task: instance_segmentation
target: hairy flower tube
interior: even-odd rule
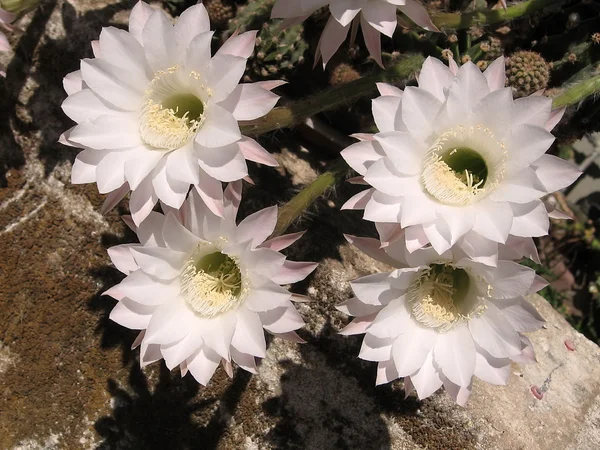
[[[69,95],[62,105],[64,112],[78,124],[63,135],[61,142],[84,149],[76,158],[72,171],[72,183],[97,183],[100,193],[108,193],[106,210],[131,191],[130,208],[134,222],[139,225],[148,215],[158,200],[172,208],[180,208],[192,184],[212,211],[222,215],[223,204],[221,183],[242,179],[248,175],[246,159],[272,166],[278,165],[275,159],[254,140],[241,135],[238,121],[258,118],[270,111],[279,98],[269,91],[282,82],[239,84],[247,59],[253,53],[256,32],[249,32],[232,37],[211,57],[212,33],[206,11],[202,3],[187,9],[173,26],[166,14],[140,1],[131,12],[128,32],[111,27],[102,29],[99,41],[93,43],[95,58],[82,60],[81,69],[65,77],[64,86]]]
[[[552,100],[542,96],[531,96],[514,100],[511,89],[505,87],[504,58],[499,58],[483,73],[472,63],[448,68],[437,59],[427,58],[418,77],[419,87],[408,87],[403,91],[387,84],[379,84],[381,96],[373,101],[373,113],[379,134],[356,136],[363,140],[342,151],[343,158],[372,187],[356,195],[343,206],[347,209],[364,209],[364,218],[386,226],[391,234],[396,234],[400,228],[405,229],[408,248],[411,252],[430,243],[440,255],[457,243],[471,257],[493,264],[498,257],[498,245],[521,239],[531,243],[531,238],[548,234],[549,216],[543,197],[572,183],[581,174],[574,165],[557,157],[545,154],[555,139],[550,131],[561,118],[563,110],[552,110]]]
[[[241,181],[230,184],[225,192],[223,218],[212,213],[196,191],[192,192],[178,212],[165,206],[166,215],[154,212],[135,229],[141,244],[126,244],[109,248],[109,254],[115,266],[128,277],[105,293],[119,301],[109,316],[112,320],[130,329],[142,330],[135,344],[141,345],[140,361],[143,366],[163,358],[169,370],[179,366],[183,376],[189,371],[199,383],[206,385],[221,362],[231,376],[232,361],[245,370],[256,372],[255,359],[266,355],[265,330],[274,335],[301,342],[294,331],[305,324],[291,302],[293,295],[281,286],[303,280],[318,264],[289,261],[279,252],[300,238],[302,232],[266,240],[273,231],[277,220],[277,207],[266,208],[247,217],[236,225],[235,219],[241,196]]]
[[[339,48],[350,32],[353,40],[360,24],[365,44],[371,55],[382,66],[380,33],[391,38],[397,26],[397,11],[404,13],[414,22],[426,30],[439,31],[431,21],[424,7],[414,0],[278,0],[272,11],[272,18],[283,18],[295,23],[302,22],[320,8],[327,6],[331,14],[318,44],[316,61],[321,57],[325,66]]]
[[[356,318],[343,330],[342,334],[365,334],[359,356],[363,359],[378,362],[377,384],[387,383],[397,378],[403,378],[407,395],[415,388],[420,399],[428,397],[443,385],[446,391],[457,403],[464,405],[471,393],[473,376],[489,383],[503,385],[508,382],[511,361],[522,363],[535,362],[531,341],[522,333],[538,330],[545,321],[524,297],[544,287],[546,283],[530,269],[512,261],[501,260],[493,267],[478,263],[453,250],[439,256],[431,247],[408,253],[403,236],[383,250],[376,239],[349,237],[349,241],[369,254],[399,268],[389,273],[380,273],[360,278],[351,283],[355,296],[338,306],[339,310]]]

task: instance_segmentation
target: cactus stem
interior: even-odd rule
[[[257,136],[276,129],[291,127],[302,122],[306,119],[324,111],[332,110],[345,104],[350,104],[360,98],[371,95],[376,89],[375,82],[385,82],[392,83],[396,81],[405,80],[411,76],[420,69],[424,59],[421,55],[407,55],[399,60],[396,64],[385,70],[373,75],[361,77],[361,78],[343,85],[337,86],[286,106],[274,108],[269,114],[256,120],[241,123],[242,133],[249,136]]]

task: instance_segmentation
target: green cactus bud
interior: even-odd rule
[[[256,43],[256,50],[254,54],[249,60],[249,74],[251,78],[254,76],[274,78],[276,76],[281,78],[285,78],[286,74],[304,61],[304,54],[308,47],[302,36],[304,29],[302,25],[298,25],[284,29],[282,29],[280,20],[266,22],[261,28]]]
[[[340,63],[331,71],[330,78],[330,84],[333,86],[344,84],[356,80],[360,78],[360,74],[355,68],[350,65],[346,63]]]
[[[506,67],[506,72],[508,85],[513,89],[516,97],[524,97],[547,87],[550,77],[550,73],[548,64],[540,54],[529,51],[520,51],[515,53],[507,60]]]
[[[204,2],[205,6],[211,22],[214,26],[218,27],[222,27],[228,24],[230,20],[234,18],[235,14],[234,7],[230,0],[209,0]]]
[[[229,22],[228,30],[230,34],[236,31],[240,33],[251,30],[261,28],[261,26],[265,26],[267,21],[269,21],[272,8],[276,0],[252,0],[246,5],[238,7],[236,17]]]

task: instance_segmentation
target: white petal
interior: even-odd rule
[[[319,48],[322,55],[324,66],[328,62],[338,49],[347,36],[349,29],[349,25],[345,27],[340,24],[331,16],[328,21],[321,36],[319,43]]]
[[[407,308],[405,298],[400,298],[392,301],[376,314],[367,332],[378,338],[395,338],[411,326],[410,322],[412,319],[411,315]]]
[[[194,71],[200,74],[206,74],[206,69],[211,59],[211,45],[214,32],[209,31],[207,32],[201,33],[194,37],[185,50],[185,66],[187,71]]]
[[[214,351],[225,360],[230,360],[230,352],[231,344],[237,321],[237,315],[235,311],[231,311],[210,319],[204,319],[198,320],[196,325],[206,346]]]
[[[279,334],[283,333],[287,333],[291,331],[296,330],[304,326],[304,322],[302,318],[295,308],[291,304],[286,308],[279,308],[264,312],[259,312],[259,315],[264,328],[271,333]]]
[[[333,17],[343,26],[349,25],[352,21],[361,10],[360,6],[356,4],[357,2],[352,3],[348,4],[348,2],[339,2],[337,3],[333,2],[329,5],[329,9]]]
[[[80,91],[84,88],[84,84],[82,76],[81,70],[77,70],[69,73],[64,77],[63,82],[63,87],[66,93],[70,96]]]
[[[231,144],[216,148],[212,147],[203,147],[197,144],[195,147],[199,165],[210,176],[220,181],[227,182],[239,180],[248,175],[248,171],[245,159],[237,143]]]
[[[136,270],[127,276],[123,281],[107,292],[107,295],[112,295],[109,291],[113,290],[141,305],[148,306],[157,306],[170,301],[179,294],[179,284],[176,282],[159,282],[151,278],[141,270]]]
[[[204,346],[198,353],[190,358],[186,359],[186,364],[188,369],[194,378],[201,384],[205,386],[207,385],[217,368],[221,359],[217,353]]]
[[[550,117],[550,114],[552,106],[552,99],[544,96],[535,96],[531,95],[531,96],[521,98],[514,100],[513,111],[512,126],[516,126],[524,124],[534,125],[540,127],[544,127]]]
[[[376,126],[380,132],[401,131],[407,131],[407,128],[402,119],[402,98],[395,96],[382,96],[372,100],[372,111]]]
[[[142,141],[138,132],[137,122],[133,114],[127,113],[121,113],[112,115],[104,115],[99,117],[93,121],[86,121],[76,126],[70,134],[69,140],[77,143],[83,146],[98,150],[111,149],[121,149],[134,147],[142,145]]]
[[[501,243],[505,242],[510,232],[513,221],[513,211],[508,203],[480,202],[477,206],[475,223],[473,227],[473,231],[488,239]]]
[[[381,247],[381,242],[377,239],[362,237],[347,235],[343,235],[347,241],[370,257],[389,265],[393,267],[397,267],[402,264],[402,261],[397,261],[392,257],[389,256]]]
[[[350,167],[362,175],[365,175],[369,167],[376,161],[380,159],[385,155],[379,144],[374,145],[374,143],[369,141],[363,141],[351,145],[342,151],[341,155]]]
[[[163,152],[154,150],[148,150],[144,145],[130,151],[124,168],[126,181],[128,182],[132,190],[135,190],[146,177],[152,172],[159,162],[165,156]]]
[[[522,204],[511,204],[514,217],[510,233],[516,236],[527,237],[536,237],[543,236],[548,234],[549,222],[548,214],[542,201],[538,200],[530,203]]]
[[[226,99],[220,102],[220,106],[231,112],[237,120],[254,120],[267,114],[276,104],[280,97],[271,92],[255,84],[241,84],[236,87]]]
[[[117,67],[122,71],[127,72],[138,79],[140,84],[147,84],[151,78],[151,74],[147,65],[143,47],[132,35],[125,31],[112,27],[104,27],[101,32],[99,41],[100,51],[102,55],[102,59]]]
[[[221,182],[211,177],[203,171],[201,171],[199,183],[195,186],[197,192],[202,200],[202,202],[209,210],[213,214],[218,217],[222,217],[224,209],[223,200],[223,191]]]
[[[169,68],[175,63],[176,50],[173,26],[166,14],[160,10],[155,10],[148,19],[143,29],[142,33],[143,45],[149,67],[153,73]]]
[[[291,295],[286,289],[269,280],[265,280],[259,285],[253,285],[245,300],[245,305],[250,311],[259,312],[264,312],[288,306]]]
[[[256,368],[256,363],[254,355],[247,354],[239,351],[235,347],[231,347],[231,357],[236,364],[245,370],[252,373],[257,373]]]
[[[382,306],[370,305],[361,302],[357,297],[353,297],[349,299],[336,306],[336,309],[348,315],[359,317],[362,316],[366,316],[377,312],[381,310]]]
[[[512,261],[498,261],[497,268],[489,268],[486,277],[488,282],[493,288],[490,293],[492,298],[501,299],[508,299],[515,298],[520,296],[527,295],[535,277],[535,271],[529,268]]]
[[[440,102],[444,102],[446,97],[445,90],[449,88],[455,76],[450,71],[446,65],[436,58],[428,57],[423,64],[418,79],[418,83],[419,87],[433,94]]]
[[[163,230],[166,216],[157,212],[152,211],[142,223],[138,227],[137,232],[138,238],[144,246],[153,247],[167,247],[163,237]]]
[[[419,399],[422,400],[430,396],[442,386],[442,381],[439,373],[435,368],[433,364],[433,349],[428,354],[423,364],[417,373],[411,375],[410,379],[417,392]]]
[[[174,251],[166,248],[154,247],[137,247],[131,249],[132,254],[136,262],[144,272],[162,280],[168,280],[179,276],[184,262],[187,257],[185,253]]]
[[[78,123],[88,120],[93,120],[103,115],[113,114],[117,111],[107,102],[102,100],[89,89],[82,89],[72,94],[65,100],[61,106],[65,114]]]
[[[241,140],[237,143],[241,152],[246,160],[253,161],[271,167],[277,167],[279,164],[275,158],[255,140],[245,136],[242,136]]]
[[[482,316],[471,319],[468,324],[469,329],[476,343],[487,351],[493,356],[500,358],[510,357],[521,353],[520,339],[518,334],[498,309],[492,304],[488,302],[486,311]]]
[[[96,182],[96,170],[97,166],[104,157],[104,153],[93,150],[84,150],[77,155],[73,164],[71,172],[71,182],[74,184],[80,184]]]
[[[399,377],[395,368],[395,366],[392,360],[386,361],[380,361],[378,364],[376,381],[376,385],[379,385],[391,382]]]
[[[402,199],[402,208],[401,223],[404,228],[412,225],[425,224],[434,221],[437,217],[437,208],[435,203],[426,196],[423,195],[419,196],[407,196]]]
[[[393,339],[381,339],[368,334],[364,337],[359,354],[359,358],[369,361],[382,361],[389,360],[392,351]]]
[[[147,21],[152,14],[154,10],[146,3],[142,1],[138,1],[131,11],[129,19],[129,32],[134,36],[136,40],[142,43],[142,31]]]
[[[369,2],[361,12],[364,19],[375,29],[388,37],[392,37],[393,34],[396,28],[397,23],[396,12],[397,6],[389,3],[381,2]]]
[[[354,294],[364,303],[375,305],[385,305],[401,295],[397,290],[391,288],[390,283],[388,279],[390,275],[389,273],[379,273],[362,277],[350,283]]]
[[[277,221],[277,214],[278,210],[277,206],[273,206],[261,210],[248,216],[238,225],[236,232],[236,237],[239,242],[251,241],[254,248],[266,240],[266,238],[272,234]]]
[[[165,361],[166,366],[171,370],[191,356],[201,347],[203,342],[197,331],[190,333],[181,340],[175,343],[168,345],[161,345],[161,353]]]
[[[258,314],[242,307],[238,309],[237,316],[238,318],[234,335],[232,340],[232,344],[238,351],[262,358],[266,356],[266,345],[263,328]]]
[[[532,332],[541,328],[545,322],[536,309],[525,299],[518,299],[515,302],[507,306],[499,305],[500,301],[495,303],[501,310],[505,317],[516,331],[521,332]]]
[[[118,70],[103,60],[97,59],[92,60],[84,59],[81,63],[81,72],[85,82],[97,95],[118,107],[130,111],[135,111],[139,106],[142,99],[142,85],[138,85],[137,89],[126,82],[126,78],[122,77]]]
[[[399,10],[405,14],[416,24],[422,28],[429,31],[439,32],[438,28],[434,25],[429,16],[426,9],[419,2],[412,0],[406,0],[404,5],[399,6]]]
[[[124,244],[111,247],[107,250],[109,256],[114,266],[121,272],[127,275],[136,270],[140,267],[136,263],[130,251],[132,244]]]
[[[198,164],[194,149],[193,143],[189,143],[188,145],[170,152],[167,156],[167,161],[166,165],[167,169],[167,174],[170,178],[190,184],[197,184],[199,181],[199,175]]]
[[[505,87],[506,73],[504,56],[500,56],[500,57],[494,60],[487,68],[484,73],[488,86],[491,91],[502,89]]]
[[[544,154],[532,164],[535,166],[535,173],[537,177],[546,189],[547,192],[555,192],[568,186],[578,179],[582,172],[572,163],[555,156]]]
[[[392,85],[385,83],[381,82],[377,82],[379,83],[376,83],[377,88],[381,96],[389,96],[402,97],[403,93],[404,92],[400,89]]]
[[[239,35],[230,37],[221,47],[218,51],[216,55],[228,55],[235,56],[247,59],[251,56],[254,50],[257,31],[249,31]]]
[[[167,173],[166,160],[164,157],[158,164],[149,177],[151,177],[154,190],[159,200],[163,203],[173,208],[178,209],[181,207],[189,191],[189,183],[170,178]]]
[[[462,387],[457,385],[453,383],[446,377],[442,375],[441,377],[447,394],[459,405],[464,407],[471,393],[472,385],[470,385],[467,387]]]
[[[212,96],[212,101],[216,102],[220,102],[224,100],[231,94],[237,86],[245,70],[246,64],[246,59],[240,57],[229,55],[223,55],[217,54],[211,60],[207,69],[207,83],[210,88]]]
[[[146,330],[144,341],[151,344],[171,344],[182,339],[192,330],[195,324],[195,315],[184,305],[182,300],[178,299],[177,301],[169,302],[160,306],[155,310]]]
[[[107,152],[98,164],[96,168],[96,180],[98,187],[99,193],[106,193],[111,192],[117,189],[125,183],[124,168],[124,164],[122,152]]]
[[[506,146],[509,153],[509,158],[506,164],[509,173],[513,173],[537,160],[547,151],[554,141],[554,136],[544,129],[533,125],[521,125],[511,130]]]
[[[185,51],[192,41],[197,36],[201,33],[210,32],[210,22],[208,14],[203,4],[199,4],[190,7],[183,11],[179,17],[174,27],[174,35],[178,50],[179,55],[183,55]]]
[[[409,133],[403,132],[389,132],[385,133],[379,133],[375,135],[375,139],[381,146],[386,155],[394,165],[397,171],[403,174],[410,175],[415,175],[421,171],[423,162],[419,150],[419,144],[414,141]]]
[[[431,93],[423,89],[412,87],[407,87],[404,91],[402,102],[402,119],[409,131],[417,140],[422,141],[426,140],[433,132],[433,123],[442,105],[440,101]]]
[[[423,364],[429,353],[435,344],[438,337],[437,333],[430,329],[424,328],[418,325],[414,324],[410,321],[408,326],[395,340],[392,351],[394,362],[399,376],[408,376],[414,374]]]
[[[168,248],[175,251],[185,253],[192,253],[200,241],[200,238],[184,227],[182,223],[170,212],[166,217],[162,233],[165,242]]]
[[[315,270],[319,263],[305,262],[285,261],[282,267],[276,275],[272,278],[274,282],[282,285],[285,284],[291,284],[303,280],[311,273]]]
[[[364,215],[364,219],[376,222],[380,222],[399,223],[401,216],[401,205],[402,197],[393,197],[377,191],[374,192],[365,209]]]
[[[503,358],[496,358],[479,348],[476,355],[476,361],[474,375],[482,380],[495,385],[506,385],[510,376],[510,360]]]
[[[120,301],[112,310],[109,316],[111,320],[127,328],[141,330],[146,328],[152,316],[152,309],[136,306],[131,309],[127,306],[132,304],[124,299],[126,301]]]
[[[206,113],[206,118],[195,138],[196,143],[204,147],[223,147],[238,141],[241,137],[239,126],[233,115],[218,105],[214,104],[209,107]]]
[[[525,167],[515,174],[502,181],[502,182],[489,196],[490,200],[497,202],[527,203],[538,199],[546,194],[534,170],[529,167]]]
[[[475,368],[475,359],[476,354],[474,341],[467,326],[459,326],[438,337],[434,350],[434,356],[435,362],[440,368],[444,375],[452,382],[462,387],[469,387]]]

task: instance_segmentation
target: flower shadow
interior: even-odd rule
[[[121,347],[122,361],[124,366],[131,362],[133,355],[131,347],[138,332],[124,327],[110,320],[109,315],[116,303],[111,297],[102,295],[105,291],[119,283],[125,276],[110,263],[92,268],[87,273],[95,279],[99,290],[88,300],[87,307],[93,311],[101,313],[96,326],[95,333],[100,335],[101,348],[106,349]],[[107,249],[116,245],[138,242],[137,237],[133,231],[123,224],[122,228],[123,232],[119,235],[112,233],[102,233],[100,240],[102,248]],[[119,206],[119,215],[126,214],[126,210]]]
[[[8,67],[5,83],[6,95],[0,95],[0,106],[3,111],[8,111],[10,120],[0,122],[0,135],[13,135],[9,130],[2,130],[11,124],[16,134],[37,134],[40,143],[39,156],[47,176],[59,163],[69,160],[73,160],[78,150],[58,143],[59,135],[75,124],[61,111],[61,105],[66,96],[62,81],[65,75],[78,69],[80,59],[92,56],[91,41],[98,38],[102,25],[106,26],[118,12],[130,9],[135,5],[135,0],[126,0],[108,5],[79,14],[68,1],[47,0],[34,12],[31,22],[24,31],[15,50],[15,55]],[[23,156],[10,145],[2,152],[12,157],[7,160],[16,167],[24,162]],[[56,38],[51,36],[59,30],[47,28],[50,21],[63,24],[65,36]],[[4,167],[0,173],[0,184],[6,171]],[[60,20],[53,18],[60,7]],[[28,98],[23,102],[19,99],[24,96]],[[8,164],[2,157],[3,165]]]
[[[204,445],[213,439],[208,429],[194,421],[195,416],[201,414],[204,409],[211,408],[219,398],[213,397],[196,399],[200,386],[190,377],[180,378],[178,374],[173,374],[162,364],[155,366],[159,369],[158,379],[153,389],[151,379],[140,369],[138,361],[134,361],[130,369],[127,388],[121,387],[115,379],[108,379],[107,390],[111,397],[112,414],[98,419],[93,426],[102,440],[96,448],[104,450],[121,448],[134,449],[181,449],[198,448],[199,443],[204,443],[202,448],[214,448],[210,445]]]

